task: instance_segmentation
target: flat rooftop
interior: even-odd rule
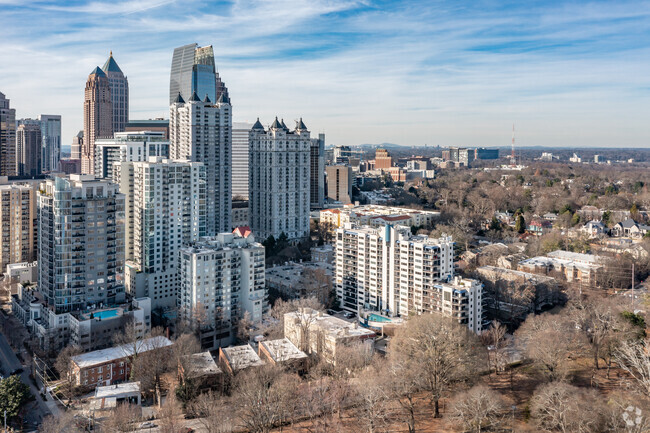
[[[218,366],[214,358],[209,351],[197,353],[187,356],[189,357],[189,366],[188,377],[196,377],[200,376],[221,374],[222,372]]]
[[[139,394],[141,389],[140,382],[127,382],[118,384],[106,386],[98,386],[95,390],[95,398],[98,399],[104,398],[119,397],[124,395]]]
[[[239,370],[256,366],[261,366],[265,364],[250,345],[246,344],[246,345],[227,347],[228,348],[220,348],[232,370]]]
[[[80,368],[86,368],[107,363],[112,361],[133,355],[133,347],[128,344],[90,352],[72,357],[72,361]],[[142,352],[163,347],[171,346],[173,344],[169,339],[159,336],[138,341],[137,346],[138,352]]]
[[[283,338],[280,339],[259,342],[266,350],[274,361],[279,362],[308,358],[307,355],[296,347],[288,338]]]

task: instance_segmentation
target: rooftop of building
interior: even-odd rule
[[[159,119],[130,119],[126,126],[127,127],[155,126],[161,127],[162,126],[169,126],[169,119],[157,118]]]
[[[189,359],[187,377],[191,378],[204,376],[221,374],[222,372],[218,366],[214,358],[209,351],[197,353],[188,356]]]
[[[300,320],[307,317],[312,321],[312,323],[329,336],[336,338],[347,337],[372,337],[376,336],[375,332],[359,326],[357,323],[351,323],[344,320],[310,308],[304,308],[300,310],[284,314],[285,320]]]
[[[96,387],[94,396],[96,399],[103,398],[118,397],[127,394],[135,394],[140,393],[141,387],[140,382],[127,382],[123,383],[104,386],[100,386]]]
[[[283,339],[270,340],[259,342],[266,350],[275,362],[282,362],[307,358],[307,355],[296,347],[288,338],[281,338]]]
[[[517,276],[523,278],[527,280],[538,281],[554,281],[554,278],[547,276],[535,274],[523,271],[505,268],[493,266],[482,266],[476,269],[480,272],[482,270],[495,273],[496,274]]]
[[[72,357],[72,361],[80,368],[86,368],[107,363],[119,359],[134,355],[133,346],[129,344],[123,345],[99,350],[78,355]],[[162,336],[154,337],[137,341],[136,346],[137,352],[145,352],[154,349],[171,346],[173,343],[168,339]]]
[[[247,345],[233,346],[225,348],[220,348],[226,359],[231,369],[235,370],[239,370],[251,367],[260,366],[265,364],[264,362],[250,345],[246,344]]]
[[[245,237],[240,235],[240,231],[246,234],[246,230],[242,229],[243,230],[237,230],[232,233],[221,233],[216,236],[209,236],[201,237],[199,240],[181,248],[181,252],[189,252],[193,254],[210,253],[219,250],[230,250],[238,248],[261,248],[263,247],[261,243],[255,241],[254,236],[250,233]]]

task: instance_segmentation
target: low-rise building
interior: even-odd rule
[[[261,341],[258,346],[258,352],[261,359],[273,365],[280,364],[297,372],[302,372],[305,370],[308,357],[304,352],[300,350],[286,337],[281,339]]]
[[[611,232],[613,236],[618,237],[629,237],[638,238],[642,237],[646,235],[650,232],[650,226],[648,225],[638,223],[632,219],[628,218],[618,223],[612,227]]]
[[[238,346],[233,346],[225,348],[219,348],[219,362],[223,370],[231,374],[235,373],[242,370],[253,367],[258,367],[266,364],[249,344]]]
[[[334,259],[334,247],[331,245],[326,244],[319,246],[311,248],[311,259],[313,262],[326,263],[333,263]]]
[[[440,216],[440,212],[386,206],[372,205],[350,205],[340,209],[325,209],[320,212],[320,222],[328,225],[334,230],[345,225],[347,223],[352,223],[358,225],[367,225],[374,228],[397,224],[410,227],[417,226],[428,227],[433,225]]]
[[[586,284],[598,285],[598,276],[604,269],[604,258],[591,254],[584,254],[558,250],[549,253],[545,256],[539,256],[524,260],[519,263],[518,269],[523,271],[545,275],[557,276],[568,282],[580,282]]]
[[[588,222],[583,226],[582,226],[580,230],[585,233],[591,238],[606,234],[610,231],[609,230],[606,225],[601,222],[603,221],[597,221],[593,220]]]
[[[74,385],[102,386],[106,386],[125,381],[129,376],[132,367],[130,359],[137,352],[139,354],[152,350],[165,350],[173,344],[170,340],[161,336],[140,340],[133,344],[127,344],[73,356],[71,360],[73,381]]]
[[[368,344],[371,351],[376,336],[375,332],[360,326],[357,322],[352,323],[309,308],[304,308],[298,311],[284,314],[284,331],[285,337],[301,350],[307,353],[318,356],[330,363],[336,363],[337,349],[344,345],[348,345],[356,343],[363,343]]]
[[[210,351],[203,352],[187,355],[184,360],[179,366],[179,376],[183,382],[189,380],[200,390],[204,389],[221,388],[223,379],[223,372],[218,366]]]
[[[114,410],[120,404],[131,404],[139,407],[141,404],[141,389],[140,382],[127,382],[125,383],[115,384],[107,386],[99,386],[95,389],[95,393],[89,408],[92,411]]]

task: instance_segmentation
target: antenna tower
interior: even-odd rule
[[[515,133],[514,124],[513,122],[512,135],[511,154],[511,164],[514,168],[516,165],[515,144]]]

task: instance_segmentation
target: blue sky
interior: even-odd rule
[[[0,90],[10,98],[19,118],[45,114],[63,114],[63,142],[67,145],[82,127],[83,89],[89,71],[104,64],[110,50],[130,81],[131,119],[167,116],[169,70],[173,48],[189,43],[214,46],[219,70],[230,91],[235,121],[254,121],[258,116],[269,125],[276,114],[291,121],[301,116],[313,133],[326,132],[327,144],[396,143],[407,145],[509,145],[512,123],[516,124],[518,144],[550,146],[603,146],[650,147],[650,2],[460,1],[244,0],[210,2],[197,0],[122,0],[60,1],[0,0]]]

